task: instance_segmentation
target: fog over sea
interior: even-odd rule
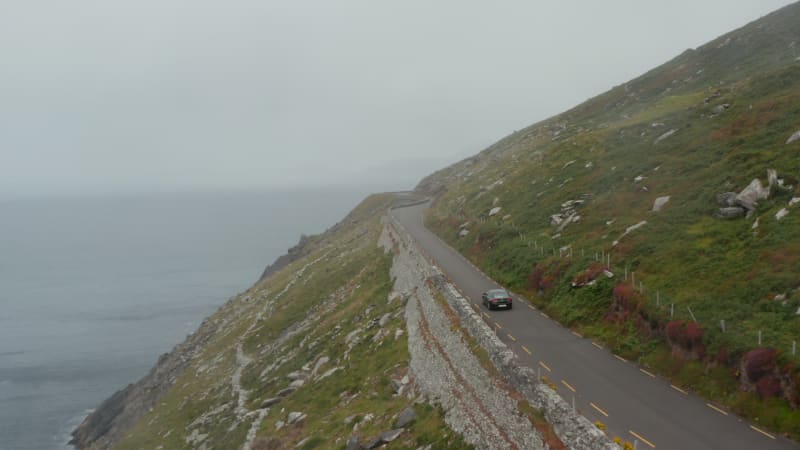
[[[71,431],[89,411],[113,393],[144,375],[161,355],[194,331],[202,320],[231,297],[255,283],[264,268],[298,241],[299,235],[320,233],[340,220],[373,189],[368,186],[286,192],[254,192],[157,194],[95,197],[0,199],[0,450],[65,449]]]

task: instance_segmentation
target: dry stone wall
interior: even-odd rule
[[[462,352],[454,341],[461,341],[459,334],[452,331],[450,323],[433,297],[432,291],[426,282],[430,281],[437,291],[441,292],[452,309],[457,312],[461,324],[488,354],[492,362],[511,388],[524,396],[529,403],[542,412],[562,442],[572,450],[618,450],[618,446],[609,440],[607,436],[587,419],[573,411],[570,405],[548,386],[538,381],[535,371],[522,365],[515,354],[495,334],[468,302],[435,266],[427,260],[414,241],[395,220],[388,219],[382,238],[383,245],[393,245],[396,252],[392,273],[395,280],[395,289],[409,297],[406,312],[409,335],[409,349],[412,357],[411,368],[417,378],[417,384],[427,395],[445,408],[449,425],[463,434],[468,441],[480,448],[511,448],[508,442],[499,441],[497,436],[481,436],[488,427],[469,423],[481,420],[457,411],[452,388],[455,381],[453,372],[472,373],[484,371],[474,379],[481,380],[472,386],[478,399],[484,398],[497,410],[506,409],[511,416],[518,414],[516,403],[501,398],[510,399],[508,392],[493,392],[484,370],[469,350]],[[424,340],[424,330],[418,325],[427,321],[429,329],[436,329],[436,338],[449,344],[443,347],[447,354],[442,358],[435,355],[435,349]],[[537,434],[537,444],[521,443],[517,448],[544,448]],[[502,418],[498,423],[507,424],[514,420]],[[446,367],[445,358],[450,358],[453,367]],[[527,433],[537,433],[530,428]]]

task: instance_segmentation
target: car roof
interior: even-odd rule
[[[507,291],[504,289],[493,289],[486,292],[489,294],[494,295],[509,295]]]

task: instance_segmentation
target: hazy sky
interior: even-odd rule
[[[138,0],[0,0],[0,195],[267,187],[382,180],[387,189],[409,187],[426,173],[482,149],[508,133],[562,111],[650,69],[689,48],[693,48],[791,2],[785,0],[567,1],[404,1]]]

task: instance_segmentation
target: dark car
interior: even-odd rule
[[[493,289],[482,293],[482,303],[490,310],[500,307],[512,309],[513,301],[511,296],[505,289]]]

